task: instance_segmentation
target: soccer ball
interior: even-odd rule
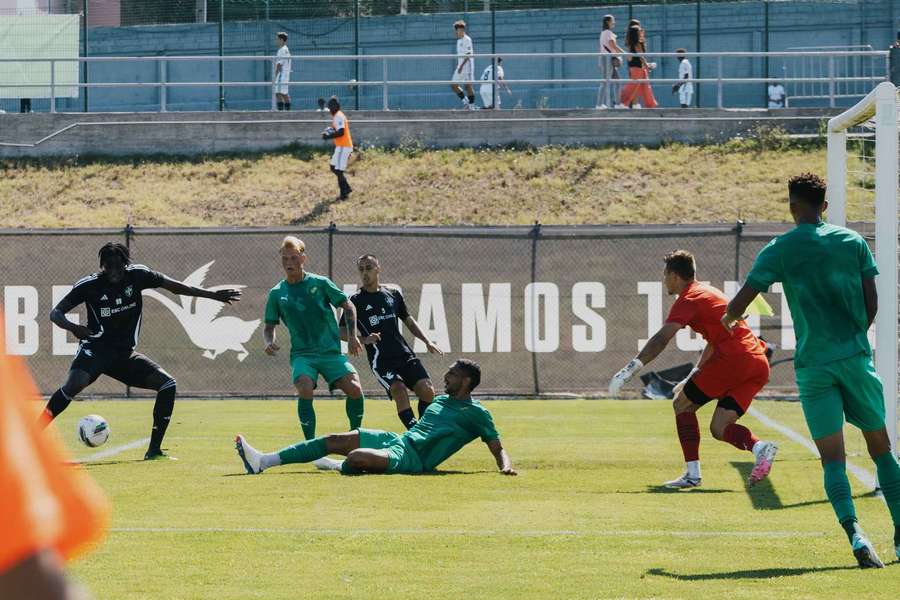
[[[89,447],[97,447],[105,443],[109,437],[109,426],[106,420],[102,417],[98,415],[87,415],[80,420],[78,424],[78,436],[82,443]]]

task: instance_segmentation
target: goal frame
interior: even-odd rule
[[[874,364],[883,384],[887,428],[895,456],[898,448],[898,296],[898,144],[897,89],[891,82],[882,82],[857,104],[829,120],[827,130],[827,180],[828,222],[846,227],[847,203],[847,129],[874,119],[875,141],[875,255],[879,270],[876,285],[879,301],[875,324]]]

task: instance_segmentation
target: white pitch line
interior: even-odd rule
[[[121,445],[105,449],[94,453],[80,459],[76,462],[82,463],[100,460],[116,455],[122,452],[140,447],[146,444],[150,441],[150,437],[146,437]]]
[[[373,529],[314,529],[268,528],[226,528],[123,527],[109,529],[113,533],[155,533],[187,534],[210,533],[241,534],[325,535],[424,535],[488,537],[504,536],[517,537],[655,537],[662,536],[696,538],[731,537],[744,538],[748,537],[771,538],[820,537],[824,532],[770,531],[676,531],[642,530],[607,531],[547,530],[522,530],[518,531],[490,530]]]
[[[818,458],[820,455],[816,446],[813,441],[799,433],[775,421],[752,406],[751,408],[747,411],[764,425],[781,433],[791,440],[803,446],[809,450]],[[851,472],[861,483],[871,490],[875,490],[877,486],[874,474],[848,460],[846,462],[847,470]]]

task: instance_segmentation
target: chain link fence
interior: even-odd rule
[[[131,246],[134,261],[200,286],[242,286],[243,300],[212,315],[190,300],[159,290],[145,292],[143,327],[138,348],[177,377],[180,393],[196,396],[291,396],[286,329],[277,328],[283,347],[280,357],[268,357],[262,351],[262,319],[268,290],[283,277],[278,251],[284,234],[300,235],[307,245],[308,271],[328,275],[349,294],[357,289],[356,257],[371,252],[382,259],[382,282],[401,286],[412,315],[447,356],[427,355],[419,341],[414,347],[439,387],[444,369],[454,357],[468,356],[483,364],[482,394],[518,396],[557,394],[602,395],[612,374],[633,357],[645,340],[661,326],[672,300],[666,297],[662,283],[663,254],[680,247],[697,255],[700,278],[733,294],[762,246],[787,227],[737,226],[672,227],[388,228],[335,227],[301,230],[188,230],[0,231],[2,269],[0,273],[9,352],[27,355],[41,390],[48,394],[62,383],[75,350],[74,340],[49,322],[47,313],[77,279],[97,270],[96,251],[105,241],[120,240]],[[793,356],[793,336],[789,316],[778,292],[766,295],[776,314],[750,323],[777,348],[776,359]],[[684,329],[651,368],[659,369],[696,361],[703,341]],[[774,368],[769,391],[784,392],[793,389],[793,370],[789,364]],[[383,395],[363,356],[353,359],[368,395]],[[104,377],[89,390],[95,394],[121,395],[126,391],[116,382]]]
[[[695,52],[787,50],[802,40],[812,46],[825,36],[839,44],[860,44],[883,50],[894,36],[890,8],[867,0],[699,1],[591,2],[581,0],[214,0],[0,0],[0,17],[79,15],[78,57],[181,56],[274,56],[276,32],[288,32],[293,61],[291,79],[295,109],[316,109],[317,99],[337,95],[352,109],[380,109],[385,105],[380,81],[435,81],[429,85],[392,86],[387,104],[393,109],[444,109],[459,106],[447,83],[455,65],[454,20],[465,19],[477,54],[510,54],[504,64],[506,80],[552,80],[556,83],[519,83],[504,100],[504,108],[592,108],[597,102],[597,84],[583,81],[601,77],[597,56],[529,57],[514,54],[597,52],[603,14],[614,14],[621,46],[630,19],[638,19],[647,32],[648,52],[672,52],[679,47]],[[120,82],[215,83],[261,82],[259,86],[184,86],[168,90],[169,110],[263,110],[271,108],[272,63],[265,60],[158,62],[144,60],[77,65],[79,82],[93,84]],[[712,57],[693,59],[694,78],[780,78],[811,72],[823,77],[882,77],[885,60],[858,57],[835,64],[824,58],[804,62],[782,57]],[[161,105],[158,86],[116,88],[88,87],[58,100],[60,111],[155,111]],[[698,106],[766,106],[766,84],[757,81],[729,85],[719,94],[712,83],[696,84],[693,101]],[[795,106],[823,106],[834,101],[835,90],[824,88],[811,97],[804,89],[788,87],[787,93],[799,95]],[[653,79],[677,78],[678,59],[658,56]],[[365,55],[440,54],[447,58],[381,61]],[[45,40],[57,34],[49,18],[44,26],[35,23],[29,39]],[[662,106],[679,106],[667,83],[656,85],[656,95]],[[29,110],[48,111],[50,97],[32,93]],[[493,59],[483,56],[475,58],[475,79],[479,79]],[[20,110],[10,93],[0,108]],[[833,16],[824,25],[812,18],[826,13]],[[873,82],[860,80],[852,84],[870,90]],[[322,60],[315,56],[344,56],[349,58]],[[838,102],[845,105],[856,97],[851,94]],[[35,75],[34,81],[46,82],[46,76]],[[3,75],[0,83],[18,81]],[[15,63],[2,68],[25,69]],[[337,80],[345,85],[318,84]]]

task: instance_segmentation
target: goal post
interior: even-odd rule
[[[882,82],[856,105],[829,120],[827,131],[827,178],[828,222],[846,227],[850,201],[862,203],[862,218],[853,220],[866,221],[862,233],[868,238],[874,237],[874,252],[880,275],[876,278],[879,306],[875,322],[874,360],[876,369],[883,382],[887,426],[894,452],[897,452],[898,420],[898,276],[898,121],[897,89],[891,82]],[[855,140],[860,154],[848,155],[848,140]]]

